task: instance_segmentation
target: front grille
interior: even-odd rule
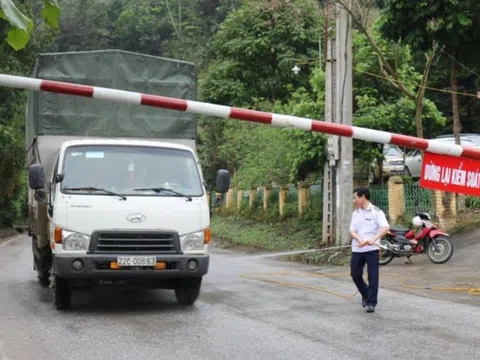
[[[130,232],[101,231],[93,233],[90,244],[90,252],[97,253],[128,253],[143,254],[147,253],[164,254],[174,254],[180,252],[180,246],[178,234],[171,232]]]
[[[389,161],[389,164],[392,165],[402,165],[404,164],[403,160],[392,160],[394,161]]]

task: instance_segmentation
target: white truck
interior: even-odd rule
[[[192,305],[199,295],[203,276],[207,274],[209,266],[210,218],[212,213],[196,148],[196,117],[190,114],[52,93],[31,92],[28,99],[26,125],[29,173],[29,233],[32,239],[33,260],[40,284],[53,289],[54,304],[59,310],[71,307],[72,290],[90,290],[98,286],[128,286],[153,289],[174,289],[178,304]],[[194,99],[196,88],[195,66],[189,63],[115,50],[45,54],[38,56],[33,76],[44,79],[63,81],[190,99]],[[231,175],[225,169],[217,172],[216,192],[222,194],[228,190]]]

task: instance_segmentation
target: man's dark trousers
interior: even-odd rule
[[[379,253],[378,249],[373,251],[363,252],[352,252],[351,263],[351,276],[361,295],[368,305],[375,307],[377,304],[377,300],[379,281]],[[368,287],[363,278],[363,269],[366,263],[367,264],[368,278]]]

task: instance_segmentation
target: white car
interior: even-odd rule
[[[468,143],[473,142],[477,145],[475,146],[480,146],[480,133],[464,133],[460,134],[460,136],[462,144],[465,139]],[[454,139],[454,135],[450,134],[448,135],[441,135],[436,138],[437,139],[441,140],[445,139],[449,139],[454,142],[455,141],[450,139]]]
[[[422,169],[422,154],[420,150],[411,150],[407,155],[405,162],[406,174],[414,178],[420,178]],[[462,146],[471,147],[480,147],[480,135],[475,133],[475,136],[465,135],[462,134],[460,141]],[[455,144],[455,139],[452,134],[452,136],[441,136],[432,140],[432,141],[445,143],[446,144]]]
[[[404,175],[404,153],[401,148],[395,145],[384,145],[384,158],[382,168],[383,166],[383,177],[385,181],[389,176],[398,175]],[[380,182],[380,170],[378,164],[376,160],[371,162],[369,169],[369,183],[374,184]]]

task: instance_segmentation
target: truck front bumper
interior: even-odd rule
[[[165,279],[195,277],[199,277],[207,274],[209,265],[209,255],[187,255],[183,254],[169,255],[156,255],[157,262],[165,263],[164,269],[156,269],[145,267],[120,267],[112,270],[111,264],[117,262],[117,256],[123,256],[126,254],[69,254],[67,255],[54,255],[53,265],[55,274],[58,276],[71,279]],[[187,267],[188,262],[196,262],[197,265],[195,269]],[[83,264],[81,269],[79,269],[79,263]]]

